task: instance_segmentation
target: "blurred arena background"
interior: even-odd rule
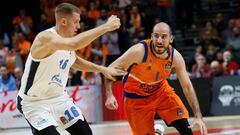
[[[121,20],[122,25],[120,29],[114,32],[109,33],[92,42],[88,47],[77,51],[81,57],[98,64],[107,66],[119,56],[123,53],[133,44],[144,39],[149,38],[154,24],[161,21],[167,22],[173,29],[173,33],[175,37],[173,45],[184,57],[189,75],[195,88],[203,115],[209,129],[210,134],[240,135],[240,70],[239,66],[240,62],[240,0],[20,0],[9,0],[2,3],[0,7],[0,78],[8,75],[9,89],[3,89],[3,79],[0,80],[0,135],[26,135],[31,134],[30,129],[25,121],[16,108],[15,99],[24,67],[24,64],[33,40],[37,33],[50,27],[54,26],[54,9],[57,4],[61,2],[69,2],[78,6],[81,10],[81,25],[80,32],[93,28],[104,23],[111,14],[116,14]],[[88,73],[71,70],[69,77],[67,90],[86,117],[96,135],[107,135],[111,134],[122,135],[130,135],[131,133],[124,114],[122,106],[122,94],[121,78],[113,85],[115,95],[119,103],[119,109],[115,111],[108,111],[104,105],[105,97],[101,74],[95,73]],[[171,74],[169,78],[169,82],[183,100],[188,109],[190,108],[185,99],[178,81],[175,74]],[[167,128],[166,133],[170,135],[176,134],[175,130],[171,128]],[[160,118],[156,115],[156,123],[163,123]],[[1,65],[7,65],[6,69]],[[199,134],[197,128],[195,134]],[[191,117],[192,113],[190,109]]]

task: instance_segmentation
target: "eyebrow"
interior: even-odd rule
[[[157,33],[152,33],[155,35],[169,35],[166,33],[161,34]]]

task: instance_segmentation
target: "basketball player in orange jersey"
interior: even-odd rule
[[[128,119],[131,128],[134,135],[154,135],[154,117],[156,113],[164,120],[167,125],[175,127],[181,135],[193,135],[191,128],[198,124],[202,135],[207,135],[207,129],[202,119],[202,115],[200,111],[198,100],[186,69],[184,60],[181,54],[170,45],[173,41],[173,36],[170,28],[168,24],[162,22],[155,25],[150,39],[142,41],[133,46],[121,56],[111,64],[108,66],[118,68],[123,68],[127,70],[127,74],[123,78],[124,100],[124,109]],[[191,127],[188,122],[189,115],[187,110],[181,100],[176,94],[171,86],[167,83],[167,78],[173,70],[176,73],[188,102],[190,105],[194,113],[194,119]],[[106,93],[107,98],[105,104],[108,109],[114,110],[118,108],[117,102],[112,92],[112,86],[111,88],[112,81],[105,79]]]

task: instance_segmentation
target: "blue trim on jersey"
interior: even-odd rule
[[[172,46],[172,62],[173,62],[174,50],[175,50]]]
[[[127,80],[131,70],[134,64],[133,64],[128,68],[127,73],[123,78],[122,84],[123,88]]]
[[[147,58],[148,54],[148,47],[146,43],[147,42],[142,41],[138,43],[142,43],[144,45],[145,51],[143,59],[143,62],[145,62]]]
[[[155,56],[156,56],[154,52],[153,51],[153,45],[151,41],[150,45],[151,53]]]
[[[171,55],[170,52],[170,48],[168,48],[168,57],[165,59],[169,59],[170,55]]]
[[[134,93],[129,93],[125,91],[124,92],[124,96],[128,98],[145,98],[150,96],[141,96]]]
[[[27,80],[26,87],[24,93],[25,94],[27,95],[28,90],[30,89],[33,83],[35,76],[37,70],[40,63],[41,62],[36,62],[32,60],[32,62],[30,68],[29,74]]]

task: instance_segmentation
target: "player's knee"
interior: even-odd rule
[[[34,128],[32,131],[33,134],[36,135],[60,135],[60,133],[56,130],[55,126],[50,126],[41,130],[40,131]]]
[[[180,134],[181,135],[193,135],[191,128],[187,127],[189,126],[188,120],[186,119],[181,119],[174,121],[169,125],[175,127],[178,131]]]

